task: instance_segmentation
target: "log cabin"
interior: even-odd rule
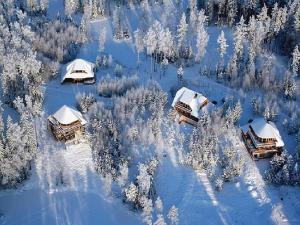
[[[199,120],[199,119],[204,112],[209,112],[210,110],[213,106],[213,104],[209,102],[209,100],[201,94],[185,87],[182,87],[177,91],[174,99],[172,105],[173,109],[178,113],[180,117],[179,119],[179,123],[184,122],[192,125],[196,125]]]
[[[51,114],[48,118],[48,129],[51,130],[55,138],[60,141],[65,141],[73,139],[76,137],[79,137],[84,133],[85,129],[86,120],[85,120],[80,112],[65,105],[64,106],[60,108],[57,112],[52,115]]]
[[[76,59],[70,63],[66,66],[66,70],[62,77],[61,82],[61,83],[68,82],[82,82],[86,84],[91,84],[95,83],[94,64],[89,62],[82,59]]]
[[[275,154],[281,154],[284,146],[284,143],[276,126],[273,122],[267,121],[263,118],[259,118],[254,120],[241,128],[243,140],[247,149],[251,156],[254,160],[258,160],[258,159],[271,157]]]

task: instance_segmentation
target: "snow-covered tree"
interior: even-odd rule
[[[151,225],[152,225],[152,215],[153,207],[152,200],[147,198],[144,195],[141,200],[143,209],[142,210],[142,214],[143,220],[146,224]]]
[[[157,219],[153,224],[154,225],[167,225],[164,220],[164,218],[162,214],[158,214]]]
[[[245,29],[244,20],[242,16],[238,25],[237,25],[235,30],[234,33],[234,52],[237,56],[238,58],[242,57],[243,53],[243,49],[244,49],[243,45],[245,38]]]
[[[99,52],[102,53],[104,52],[106,39],[106,28],[104,27],[100,30],[99,37]]]
[[[287,73],[284,80],[282,90],[283,88],[283,94],[285,98],[290,99],[295,99],[297,95],[297,84],[294,78],[292,77]]]
[[[298,6],[294,15],[294,26],[295,30],[299,32],[300,30],[300,7]]]
[[[181,81],[183,77],[184,73],[184,71],[182,65],[177,69],[177,73],[178,81]]]
[[[66,15],[70,16],[74,13],[75,13],[79,6],[79,4],[78,0],[65,0],[65,11]]]
[[[163,203],[160,197],[158,197],[155,202],[155,207],[158,213],[163,213]]]
[[[232,26],[234,24],[237,11],[237,1],[235,0],[228,0],[227,5],[226,3],[227,9],[228,10],[226,10],[228,14],[227,15],[227,22],[229,26]]]
[[[200,62],[200,61],[204,56],[206,52],[206,47],[208,43],[209,39],[209,36],[204,26],[200,25],[199,26],[197,34],[197,41],[196,45],[197,49],[197,53],[195,59],[196,61]]]
[[[133,183],[129,183],[131,184],[126,188],[125,189],[124,193],[125,192],[126,199],[127,201],[135,203],[137,200],[138,194],[138,190],[136,186],[136,185],[133,184]]]
[[[140,62],[140,54],[144,49],[143,36],[142,32],[138,29],[134,32],[134,38],[136,50],[138,54],[138,58],[137,60],[139,64]]]
[[[91,93],[81,93],[79,92],[76,96],[77,103],[80,111],[84,113],[88,112],[89,108],[96,102],[95,96]]]
[[[179,50],[182,49],[185,45],[186,38],[188,27],[188,23],[187,25],[185,13],[183,13],[181,17],[180,21],[178,25],[177,32],[178,42],[178,46]]]
[[[224,57],[224,56],[226,53],[226,49],[227,51],[228,46],[223,30],[222,30],[220,35],[219,36],[217,40],[219,47],[220,48],[218,48],[221,59],[222,62]]]
[[[296,46],[292,54],[292,59],[291,66],[293,74],[296,76],[298,75],[299,77],[299,75],[298,71],[299,73],[300,57],[300,52],[298,48],[298,46]]]
[[[120,174],[118,178],[118,184],[122,187],[124,187],[126,184],[128,180],[128,166],[126,162],[124,164],[123,162],[120,166],[120,170],[119,168]]]
[[[172,225],[178,225],[179,223],[179,216],[178,209],[173,205],[169,210],[168,215],[167,215]]]

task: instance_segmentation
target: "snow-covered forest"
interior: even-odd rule
[[[88,224],[147,224],[152,225],[237,224],[299,224],[300,216],[300,0],[294,0],[51,0],[0,0],[0,224],[17,225]],[[256,135],[248,137],[255,148],[260,149],[263,144],[270,145],[272,137],[261,138],[255,131],[254,120],[262,118],[283,144],[272,157],[255,160],[244,136],[245,125]],[[195,117],[193,107],[180,102],[180,107],[188,107],[189,117],[172,105],[183,86],[206,100]],[[55,132],[70,128],[75,124],[80,127],[69,140],[58,139]],[[71,113],[60,118],[71,123],[54,123],[53,119],[62,106],[71,107]],[[189,123],[190,119],[196,119],[196,123]],[[260,139],[261,143],[255,142],[254,138]]]

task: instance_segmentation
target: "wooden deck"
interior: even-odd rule
[[[69,125],[62,125],[56,122],[53,122],[53,120],[49,119],[49,123],[48,126],[49,128],[52,132],[55,138],[60,141],[65,141],[73,139],[76,137],[81,135],[84,134],[84,127],[79,120]]]
[[[189,106],[185,105],[184,103],[178,102],[177,101],[174,108],[180,116],[179,121],[179,123],[183,123],[181,122],[187,123],[191,125],[196,126],[199,119],[191,115],[192,110],[191,110]]]
[[[280,154],[281,152],[281,150],[274,145],[270,145],[270,143],[266,143],[266,145],[262,145],[265,143],[261,143],[260,147],[257,148],[253,143],[253,141],[250,137],[250,136],[246,134],[246,136],[242,131],[242,137],[247,150],[254,161],[255,160],[256,160],[264,158],[269,158],[273,156],[275,154]]]

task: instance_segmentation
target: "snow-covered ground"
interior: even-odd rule
[[[91,150],[87,142],[64,144],[55,142],[48,132],[44,123],[45,118],[41,118],[37,123],[39,130],[39,152],[29,180],[25,182],[23,186],[15,190],[0,191],[0,212],[4,215],[0,220],[0,224],[13,225],[41,225],[64,224],[76,225],[109,224],[143,224],[139,213],[130,211],[120,198],[106,193],[103,187],[103,182],[93,167]],[[268,161],[253,162],[241,142],[237,142],[238,146],[246,161],[243,175],[234,183],[226,184],[222,192],[216,192],[213,186],[204,174],[199,174],[190,168],[180,165],[171,153],[167,151],[167,156],[160,164],[156,181],[157,193],[161,198],[167,210],[174,204],[179,210],[180,223],[189,225],[200,224],[281,224],[300,224],[300,188],[292,187],[279,187],[267,186],[261,177]],[[112,35],[111,20],[103,19],[90,22],[90,41],[81,48],[78,57],[94,62],[98,54],[98,38],[100,30],[105,27],[107,31],[107,41],[105,45],[105,54],[112,54],[114,61],[124,66],[124,73],[130,75],[137,71],[137,57],[132,40],[117,42],[113,40]],[[249,96],[241,96],[240,93],[199,74],[199,65],[184,70],[184,79],[193,88],[213,100],[220,101],[223,97],[231,95],[241,98],[244,109],[241,124],[246,122],[251,115],[249,103]],[[54,112],[60,107],[65,104],[72,106],[76,105],[75,95],[79,92],[89,92],[96,93],[96,85],[69,84],[61,85],[59,77],[46,84],[45,117]],[[217,53],[216,40],[222,29],[211,26],[208,30],[210,37],[208,51],[202,64],[213,67],[217,60]],[[167,70],[166,75],[160,78],[159,73],[152,74],[154,78],[168,94],[170,88],[177,84],[176,66],[170,65]],[[150,59],[141,54],[142,63],[139,69],[140,83],[146,83],[150,76]],[[50,4],[49,16],[55,17],[58,11],[62,13],[63,9],[58,0],[52,0]],[[137,12],[133,10],[126,19],[130,22],[132,32],[137,28]],[[289,136],[284,133],[283,137],[288,146],[289,151],[293,146],[293,142]],[[100,70],[97,74],[97,80],[114,69]],[[224,30],[230,46],[232,46],[232,40],[229,28]],[[278,69],[283,66],[278,59]],[[62,175],[64,183],[59,182]]]
[[[41,124],[39,135],[40,150],[33,168],[31,177],[23,186],[16,190],[11,190],[0,192],[0,209],[4,216],[0,219],[0,224],[15,225],[70,224],[70,225],[114,224],[141,224],[141,220],[138,215],[130,211],[121,201],[106,193],[103,189],[103,183],[100,177],[94,169],[93,164],[91,150],[87,142],[82,140],[78,143],[57,144],[55,140],[45,130],[45,126]],[[64,182],[61,182],[61,177]]]

